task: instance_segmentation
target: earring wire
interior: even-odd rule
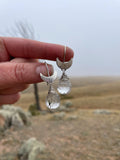
[[[64,48],[64,55],[63,62],[65,62],[66,50],[67,49],[65,45]]]
[[[48,66],[46,62],[45,63],[47,71],[48,77],[50,76]]]

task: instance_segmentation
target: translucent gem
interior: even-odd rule
[[[60,98],[56,91],[52,88],[51,88],[48,93],[48,95],[46,101],[46,106],[50,109],[55,109],[59,107],[60,103]]]
[[[69,93],[71,89],[71,83],[69,79],[65,73],[63,73],[63,74],[59,81],[58,88],[57,89],[59,93],[64,95],[65,94]]]

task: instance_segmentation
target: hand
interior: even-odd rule
[[[60,45],[45,43],[32,40],[25,39],[19,38],[14,38],[0,37],[0,88],[0,105],[5,104],[11,104],[16,102],[20,97],[20,96],[19,92],[24,90],[25,89],[29,86],[29,84],[35,83],[42,82],[42,79],[40,77],[40,73],[42,73],[47,76],[47,72],[45,64],[39,62],[35,59],[43,59],[56,61],[57,56],[60,60],[63,60],[64,54],[64,46]],[[65,59],[66,61],[70,60],[73,56],[73,51],[69,48],[67,46],[67,50]],[[51,65],[48,65],[50,73],[51,74],[53,73],[53,69]]]

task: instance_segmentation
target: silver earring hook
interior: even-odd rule
[[[45,63],[47,71],[48,77],[50,76],[50,75],[47,63],[46,64],[46,60]]]
[[[66,52],[67,48],[68,47],[64,46],[64,52],[63,61],[60,61],[59,58],[56,58],[56,63],[58,67],[62,70],[66,70],[71,67],[72,63],[72,59],[66,62],[65,63]]]
[[[57,73],[58,72],[54,71],[53,75],[50,76],[48,65],[45,61],[45,64],[47,71],[48,76],[44,76],[41,72],[40,75],[41,79],[47,83],[48,84],[53,83],[53,82],[57,77]]]
[[[63,62],[65,62],[66,52],[67,48],[68,47],[64,46],[64,53]]]

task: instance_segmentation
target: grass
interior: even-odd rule
[[[73,78],[71,79],[72,83],[72,88],[71,93],[65,96],[61,96],[61,103],[64,103],[64,101],[69,100],[74,104],[74,107],[83,109],[103,108],[116,109],[120,109],[120,77],[82,77],[80,78]],[[23,93],[20,100],[15,104],[18,105],[27,109],[30,105],[35,103],[34,95],[33,90],[33,85],[23,92]],[[48,88],[45,83],[38,84],[39,88],[40,101],[42,108],[45,108],[45,101],[47,93],[47,90]],[[57,85],[57,81],[55,84],[55,88]]]
[[[37,159],[65,160],[120,160],[120,77],[82,77],[80,78],[75,78],[71,79],[72,83],[72,88],[71,93],[65,96],[61,96],[61,103],[64,103],[68,101],[72,102],[73,106],[70,106],[76,108],[71,112],[66,112],[65,117],[61,120],[53,120],[54,113],[52,114],[48,113],[44,115],[35,116],[31,118],[32,122],[31,126],[25,128],[14,132],[11,130],[3,137],[1,135],[0,148],[0,158],[3,153],[7,156],[7,153],[16,153],[24,141],[32,137],[34,137],[43,142],[46,146],[48,153]],[[27,109],[30,105],[35,103],[33,89],[32,85],[30,88],[23,92],[20,100],[15,104],[24,108]],[[40,104],[41,102],[42,109],[46,109],[45,103],[45,99],[47,94],[47,87],[44,82],[39,85]],[[111,109],[111,114],[95,114],[94,109],[99,109],[97,108]],[[68,119],[71,116],[76,116],[79,118],[72,120]],[[16,142],[12,142],[12,140]],[[7,144],[4,142],[8,142]],[[18,142],[17,144],[14,143]]]

